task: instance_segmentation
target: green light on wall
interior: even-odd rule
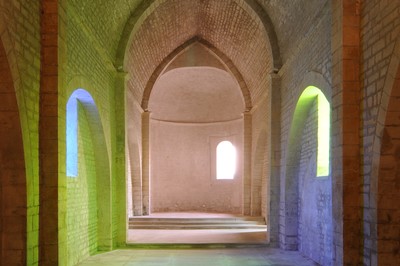
[[[300,97],[299,103],[313,99],[317,100],[318,118],[318,135],[317,142],[318,140],[317,153],[317,177],[325,176],[329,176],[330,164],[330,104],[321,90],[313,86],[308,86],[304,91]]]

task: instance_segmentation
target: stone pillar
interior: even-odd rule
[[[266,218],[268,226],[268,232],[267,236],[270,243],[274,246],[278,246],[279,242],[279,218],[280,206],[279,208],[280,200],[280,172],[281,150],[281,99],[281,79],[279,75],[275,74],[271,74],[271,96],[270,111],[269,109],[271,120],[271,129],[269,142],[271,167],[269,177],[270,175],[267,195],[269,199],[267,206],[267,216]]]
[[[360,265],[362,252],[362,182],[360,168],[361,149],[360,144],[361,106],[360,73],[360,0],[332,0],[333,13],[332,22],[332,47],[333,59],[332,78],[333,82],[332,109],[332,178],[333,184],[332,188],[334,231],[334,265]]]
[[[67,226],[67,185],[65,155],[66,157],[66,112],[67,96],[64,90],[63,93],[58,93],[58,102],[59,122],[58,126],[59,134],[58,148],[60,153],[60,161],[62,162],[59,166],[59,175],[64,178],[58,178],[58,248],[59,256],[58,265],[67,265],[67,241],[68,237]],[[68,0],[58,0],[58,21],[59,25],[58,46],[58,88],[66,88],[67,84],[67,39],[66,33],[67,21],[66,8]]]
[[[126,120],[125,118],[126,132],[127,158],[129,158],[130,178],[129,182],[131,182],[132,192],[131,198],[132,202],[132,211],[134,216],[143,216],[143,208],[142,181],[142,161],[140,156],[142,148],[138,140],[141,133],[141,114],[143,110],[136,100],[131,90],[127,88],[124,92],[126,105]],[[137,116],[134,114],[138,114]]]
[[[126,104],[125,95],[127,81],[130,79],[126,72],[118,72],[115,84],[115,130],[116,138],[115,161],[112,182],[112,186],[115,186],[115,192],[112,198],[116,203],[116,207],[113,211],[113,216],[116,221],[112,223],[117,225],[117,239],[115,239],[113,247],[125,245],[126,239],[126,233],[127,209],[126,198],[127,194],[126,185],[126,163],[125,159],[126,141],[125,139],[126,135],[126,129],[125,108]],[[109,203],[113,206],[112,202]]]
[[[143,215],[150,215],[150,143],[149,139],[150,135],[150,112],[146,111],[142,113],[142,185],[143,207]]]
[[[39,200],[40,204],[39,215],[39,265],[59,265],[58,226],[59,204],[58,189],[58,160],[59,156],[58,107],[58,0],[41,0],[41,7],[41,66],[40,81],[39,138]]]
[[[244,134],[243,165],[243,215],[251,215],[251,170],[252,148],[252,114],[248,111],[244,113]]]

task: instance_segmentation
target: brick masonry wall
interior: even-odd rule
[[[94,1],[90,1],[68,0],[70,7],[74,9],[73,13],[78,16],[83,25],[87,25],[87,33],[95,39],[99,50],[110,58],[115,58],[115,57],[122,32],[126,22],[131,14],[131,11],[138,7],[140,0],[120,1],[116,0],[104,1],[100,4]]]
[[[231,59],[243,76],[247,86],[253,90],[252,96],[253,100],[263,93],[262,79],[258,79],[266,72],[271,72],[270,48],[266,43],[266,34],[259,19],[255,13],[251,13],[244,3],[229,1],[206,1],[201,4],[197,1],[155,1],[154,6],[158,5],[155,12],[153,6],[146,15],[135,28],[135,32],[129,47],[126,69],[130,72],[131,78],[129,86],[133,93],[135,98],[141,101],[143,95],[143,91],[153,72],[166,56],[170,54],[174,49],[195,36],[205,39]],[[201,17],[203,22],[197,24],[197,17]],[[220,16],[213,17],[216,12]]]
[[[18,104],[22,130],[22,134],[24,146],[27,195],[27,254],[26,263],[29,265],[37,265],[38,261],[38,215],[39,207],[38,180],[39,176],[38,167],[38,125],[39,85],[40,52],[39,11],[39,1],[25,1],[21,0],[11,1],[0,1],[0,29],[1,39],[7,54],[7,59],[10,66],[13,82]]]
[[[313,32],[315,22],[329,3],[329,0],[308,0],[304,1],[282,0],[257,0],[264,7],[271,19],[278,37],[279,47],[282,59],[284,62],[290,58],[296,50],[296,47],[303,42],[304,37]]]
[[[151,130],[150,142],[151,164],[151,210],[155,212],[183,212],[187,211],[241,214],[242,208],[243,178],[242,174],[243,132],[242,119],[228,122],[204,124],[192,124],[163,122],[152,120],[150,124]],[[229,140],[235,146],[237,154],[237,160],[236,173],[233,180],[216,180],[216,147],[223,140]]]
[[[400,253],[399,249],[400,243],[400,207],[398,203],[400,200],[400,173],[399,169],[400,161],[399,155],[400,147],[400,134],[399,130],[400,126],[399,120],[400,114],[399,102],[400,96],[400,69],[399,67],[389,101],[387,110],[387,114],[382,139],[381,156],[380,161],[378,187],[377,214],[377,245],[378,261],[379,265],[390,265],[397,261],[400,261]]]
[[[361,26],[362,58],[361,62],[360,75],[363,88],[362,93],[362,103],[363,109],[362,114],[363,122],[362,126],[363,162],[364,185],[363,187],[364,211],[364,265],[375,265],[385,261],[385,256],[381,257],[376,254],[379,252],[377,243],[379,228],[377,218],[379,210],[377,212],[377,203],[379,190],[377,189],[384,175],[378,175],[381,139],[383,131],[379,125],[384,124],[386,111],[380,112],[381,109],[386,110],[388,101],[384,102],[386,86],[390,86],[389,91],[396,89],[389,84],[393,81],[398,65],[391,66],[392,59],[397,57],[395,49],[396,45],[399,41],[400,23],[399,17],[400,9],[400,3],[397,1],[362,1]],[[385,164],[385,159],[381,160],[380,165]],[[391,135],[389,139],[399,135]]]

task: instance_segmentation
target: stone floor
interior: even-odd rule
[[[246,266],[264,266],[268,265],[287,266],[291,265],[304,266],[317,265],[314,262],[303,257],[297,252],[291,252],[273,248],[266,247],[266,230],[128,230],[127,235],[127,241],[131,249],[122,249],[93,256],[78,264],[82,266],[127,266],[131,265],[146,266]],[[154,217],[173,217],[184,218],[205,217],[209,218],[228,217],[233,216],[229,214],[185,213],[159,213],[151,215]]]
[[[262,247],[264,248],[206,249],[181,249],[177,250],[173,249],[131,249],[117,250],[110,252],[93,256],[87,259],[78,265],[83,266],[128,266],[132,265],[143,266],[235,266],[265,266],[269,265],[284,266],[294,265],[299,266],[305,266],[318,265],[310,260],[303,257],[297,252],[284,251],[277,249]]]

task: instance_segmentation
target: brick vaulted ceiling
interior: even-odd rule
[[[95,0],[69,0],[70,6],[86,26],[90,34],[94,37],[118,70],[128,72],[130,77],[129,86],[135,98],[141,105],[146,99],[145,90],[157,77],[157,69],[167,60],[173,59],[174,52],[187,42],[196,38],[203,40],[225,63],[241,86],[243,91],[248,88],[249,96],[245,99],[247,110],[255,103],[255,99],[263,94],[262,87],[265,91],[265,76],[272,72],[276,72],[289,56],[291,52],[306,34],[314,18],[319,15],[329,0]]]
[[[261,94],[262,82],[273,70],[273,56],[268,34],[262,21],[255,11],[245,1],[233,0],[183,0],[162,0],[151,3],[133,26],[125,54],[124,70],[130,73],[129,87],[135,98],[142,102],[142,107],[147,107],[144,97],[149,97],[145,91],[149,83],[154,84],[159,75],[153,75],[161,63],[162,65],[166,58],[171,61],[174,59],[174,52],[179,51],[189,40],[197,39],[202,42],[219,57],[232,72],[236,71],[240,78],[236,76],[236,80],[244,87],[248,88],[249,93],[246,106],[250,109],[255,96]],[[246,91],[243,91],[244,97],[246,97]]]

